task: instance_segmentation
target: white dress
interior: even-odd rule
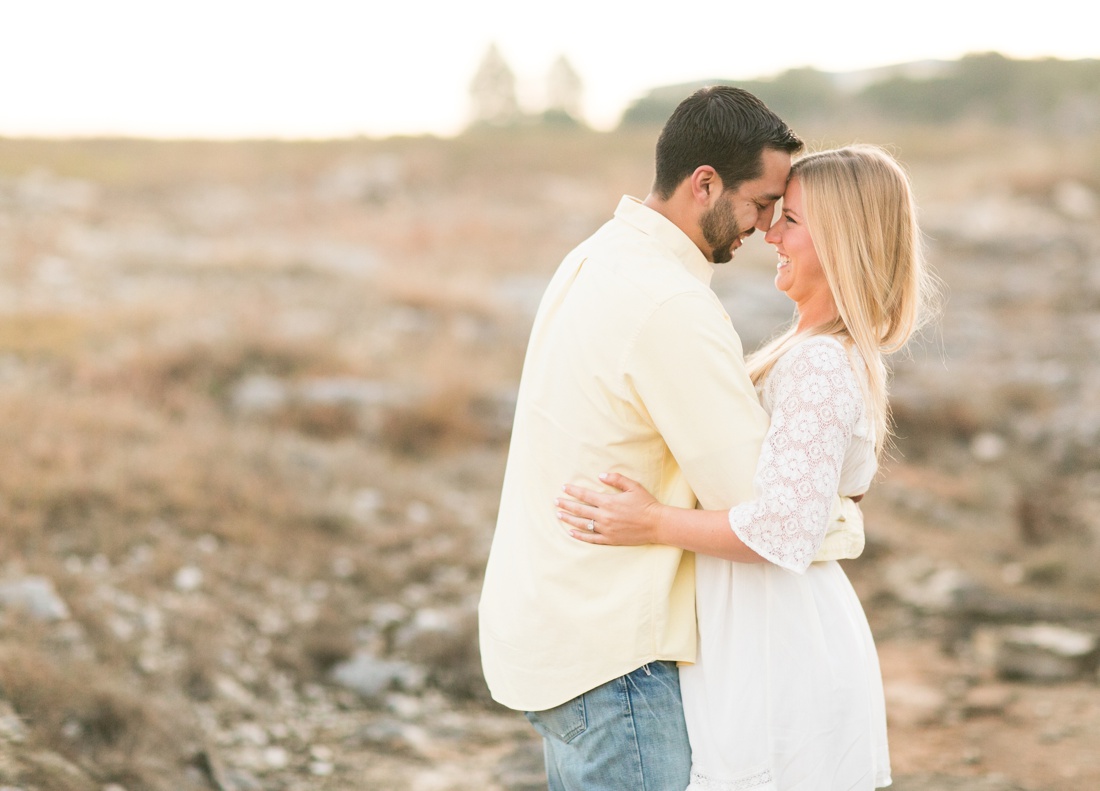
[[[890,785],[884,698],[877,654],[863,609],[842,568],[834,561],[811,563],[827,529],[834,494],[855,495],[866,491],[877,469],[874,438],[860,383],[867,376],[862,361],[834,337],[815,336],[782,355],[763,384],[760,398],[772,417],[755,476],[756,499],[731,509],[730,524],[742,541],[771,563],[741,564],[698,555],[696,561],[699,654],[697,664],[680,668],[683,702],[692,752],[691,791],[860,791]]]

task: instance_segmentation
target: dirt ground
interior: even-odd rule
[[[533,129],[514,134],[308,143],[0,140],[0,582],[8,592],[0,602],[0,786],[28,791],[351,791],[531,791],[544,786],[539,744],[524,718],[488,702],[477,654],[474,612],[497,507],[515,389],[534,306],[561,255],[605,220],[621,194],[647,191],[654,131],[616,135]],[[1100,683],[1094,662],[1056,681],[1007,675],[996,658],[1007,628],[1043,622],[1100,636],[1100,233],[1100,152],[1093,141],[1040,139],[1012,130],[805,129],[820,146],[857,139],[890,145],[911,169],[934,266],[947,285],[948,299],[938,330],[894,369],[898,449],[864,502],[869,545],[862,558],[845,564],[870,619],[884,671],[895,787],[904,791],[1064,791],[1100,788]],[[774,252],[755,238],[714,283],[749,349],[791,315],[772,287]],[[47,615],[13,604],[46,583]]]

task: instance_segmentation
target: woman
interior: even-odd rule
[[[779,218],[764,238],[779,251],[776,286],[797,304],[793,326],[748,359],[749,371],[772,420],[754,477],[757,497],[726,512],[679,509],[658,504],[638,483],[614,473],[600,478],[622,493],[605,494],[567,485],[558,513],[578,540],[609,545],[665,543],[697,552],[698,663],[680,669],[684,708],[693,753],[690,791],[762,789],[789,791],[868,789],[890,785],[884,699],[876,651],[864,612],[845,574],[835,561],[812,563],[825,535],[835,495],[859,498],[869,487],[890,428],[884,356],[902,348],[921,322],[930,291],[909,181],[898,163],[881,149],[860,145],[808,155],[794,164]]]

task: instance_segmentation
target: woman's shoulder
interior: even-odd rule
[[[848,345],[838,336],[830,335],[815,335],[798,342],[781,355],[776,364],[776,369],[812,369],[822,371],[851,370],[853,359],[859,354],[850,354]]]
[[[866,369],[859,354],[840,337],[828,335],[810,336],[794,345],[780,357],[773,370],[770,385],[780,391],[802,391],[808,388],[820,397],[863,402],[862,380],[866,379]]]

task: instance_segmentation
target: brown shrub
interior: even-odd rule
[[[31,647],[7,649],[0,664],[0,684],[14,709],[27,725],[31,743],[54,751],[77,763],[90,760],[98,764],[101,773],[113,777],[129,776],[141,786],[160,788],[157,778],[166,768],[182,765],[187,759],[190,720],[180,712],[169,713],[155,706],[134,679],[121,679],[117,668],[109,669],[88,662],[56,661]],[[149,765],[149,756],[158,756],[158,765]]]
[[[308,436],[323,440],[334,440],[348,437],[357,433],[359,429],[359,418],[355,409],[345,404],[306,403],[294,402],[279,411],[274,422],[279,427],[293,430]]]

